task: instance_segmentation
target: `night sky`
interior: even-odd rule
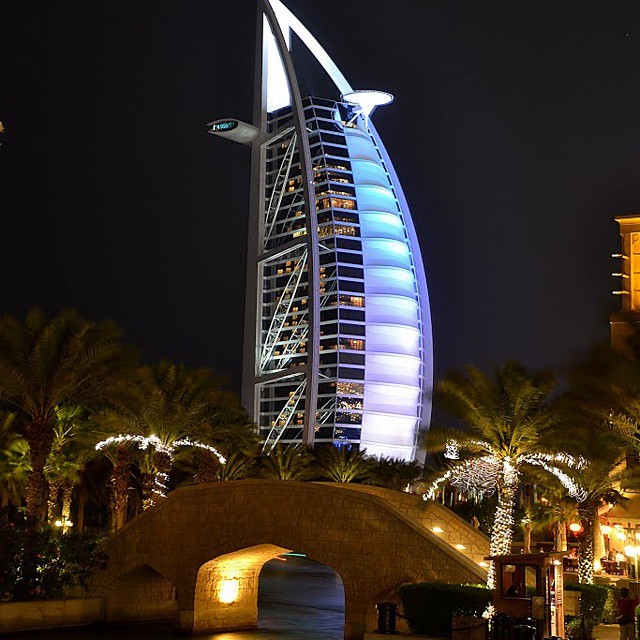
[[[389,90],[397,102],[376,112],[374,120],[394,162],[411,207],[426,264],[434,326],[436,376],[470,362],[485,368],[514,357],[535,368],[560,366],[595,340],[607,338],[608,313],[616,308],[610,254],[619,248],[614,214],[640,213],[640,3],[636,0],[609,2],[486,2],[475,0],[370,0],[350,3],[284,0],[328,50],[354,87]],[[249,168],[249,149],[206,134],[206,122],[223,116],[251,118],[255,17],[254,0],[140,0],[43,2],[7,0],[0,11],[0,118],[6,129],[0,148],[0,312],[21,313],[36,304],[52,313],[70,304],[92,319],[114,318],[149,361],[165,357],[222,371],[240,388]]]

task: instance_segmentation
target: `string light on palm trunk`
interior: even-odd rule
[[[424,500],[433,499],[440,484],[448,483],[462,491],[474,491],[480,495],[490,495],[498,490],[498,505],[491,533],[490,556],[509,554],[513,535],[515,495],[520,482],[520,467],[524,464],[540,467],[557,478],[571,497],[582,503],[587,497],[586,490],[557,465],[579,471],[589,464],[583,457],[575,457],[563,452],[553,453],[524,453],[514,457],[502,455],[487,442],[481,441],[471,441],[470,446],[485,451],[486,455],[456,463],[434,480],[423,496]],[[449,439],[445,445],[445,457],[450,460],[459,460],[461,444],[453,439]],[[495,565],[490,563],[487,585],[492,589],[495,584]]]
[[[99,451],[112,446],[130,443],[136,445],[138,449],[144,451],[151,449],[157,454],[166,459],[162,465],[158,463],[156,467],[172,466],[174,455],[177,449],[183,447],[193,447],[208,451],[214,455],[222,465],[226,464],[226,459],[213,447],[187,437],[177,440],[170,444],[166,444],[156,435],[145,436],[128,434],[122,434],[110,437],[97,443],[94,448]],[[149,506],[153,506],[155,502],[153,495],[164,499],[168,492],[169,473],[157,469],[154,474],[150,492],[152,496],[148,499]]]

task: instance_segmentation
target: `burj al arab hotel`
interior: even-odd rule
[[[247,273],[243,401],[256,423],[266,453],[278,443],[353,445],[370,454],[410,460],[415,459],[417,432],[430,424],[433,356],[430,310],[422,258],[409,208],[391,161],[371,119],[375,109],[393,102],[393,95],[377,90],[355,90],[311,33],[280,0],[259,0],[254,121],[249,124],[230,117],[210,123],[210,133],[251,146],[252,164]],[[331,95],[302,95],[308,81],[297,57],[317,61],[306,66],[315,73],[321,73]]]

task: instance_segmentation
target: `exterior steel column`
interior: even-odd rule
[[[256,58],[254,78],[254,99],[253,122],[260,132],[252,144],[251,155],[251,187],[250,192],[247,243],[244,335],[242,385],[242,402],[252,419],[257,421],[259,409],[256,394],[256,381],[258,353],[258,338],[260,331],[258,324],[258,293],[261,289],[259,284],[261,276],[258,263],[261,221],[262,210],[264,206],[262,195],[264,188],[264,172],[262,168],[264,164],[262,141],[264,137],[266,124],[266,115],[263,108],[264,100],[263,71],[264,67],[263,40],[263,25],[262,12],[258,6],[256,30]]]
[[[308,254],[307,273],[308,297],[308,322],[309,328],[306,371],[307,383],[305,394],[305,404],[303,434],[303,443],[309,446],[313,445],[317,410],[319,363],[320,308],[319,303],[319,254],[315,190],[311,157],[301,96],[292,60],[277,18],[268,0],[259,0],[262,10],[273,33],[290,88],[293,116],[297,137],[298,151],[303,179],[303,191],[306,202],[305,212]],[[261,82],[261,94],[264,101],[264,88]],[[263,106],[262,111],[262,119],[266,119],[266,114]],[[259,28],[262,24],[261,15]]]

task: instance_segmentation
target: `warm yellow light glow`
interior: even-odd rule
[[[640,532],[636,532],[635,534],[635,538],[636,540],[640,540]]]
[[[54,524],[55,524],[56,527],[62,527],[63,525],[63,523],[60,519],[56,520]]]
[[[465,550],[466,548],[465,546],[459,543],[455,545],[455,548],[459,550]]]
[[[225,579],[220,582],[218,597],[219,601],[225,604],[231,604],[237,600],[239,593],[239,582],[237,578],[232,578],[230,579]]]
[[[636,547],[632,545],[626,545],[624,549],[625,555],[628,557],[635,557],[638,553],[638,551]]]
[[[443,531],[443,529],[442,528],[438,526],[434,526],[432,530],[435,533],[442,533]]]
[[[582,531],[582,526],[578,523],[570,523],[569,526],[570,531],[577,533],[581,531]]]
[[[618,531],[617,535],[616,533],[616,538],[621,541],[623,541],[626,539],[627,535],[622,531]]]
[[[625,560],[625,556],[621,553],[617,552],[619,553],[616,553],[616,561],[618,562],[622,562]]]
[[[602,566],[600,561],[599,559],[595,559],[593,563],[593,565],[594,571],[599,572],[602,570]],[[558,564],[560,564],[559,561]]]
[[[478,563],[480,567],[487,568],[489,566],[487,562],[483,561],[481,561]]]
[[[602,527],[601,525],[601,530],[604,535],[610,535],[611,531],[612,531],[612,527],[608,525],[603,525]]]

